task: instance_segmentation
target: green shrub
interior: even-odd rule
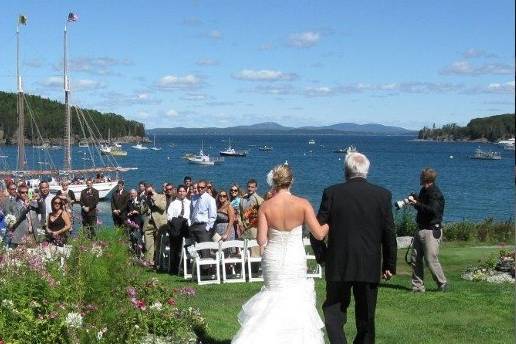
[[[396,234],[398,236],[413,236],[417,229],[417,225],[415,221],[415,212],[409,208],[403,208],[395,213],[394,217]]]
[[[467,221],[461,221],[463,222],[448,223],[443,227],[444,239],[448,241],[468,241],[474,236],[475,232],[475,224]]]

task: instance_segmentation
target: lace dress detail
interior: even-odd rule
[[[306,256],[302,239],[302,227],[299,226],[290,231],[269,230],[269,239],[262,258],[262,267],[264,279],[264,285],[260,291],[244,304],[238,317],[241,328],[232,341],[233,344],[261,344],[265,343],[284,344],[324,344],[322,329],[324,325],[316,309],[316,300],[313,279],[307,278]]]

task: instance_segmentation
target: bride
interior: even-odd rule
[[[322,240],[328,232],[328,225],[320,226],[310,203],[305,199],[292,195],[289,190],[293,180],[292,170],[286,164],[277,166],[268,174],[267,181],[274,191],[274,196],[262,204],[258,213],[258,229],[257,240],[263,252],[262,265],[264,284],[261,291],[244,304],[238,317],[241,327],[232,341],[233,344],[273,343],[291,344],[289,343],[314,344],[324,343],[322,328],[323,324],[316,309],[314,284],[313,279],[307,278],[306,256],[302,239],[302,225],[307,224],[311,232],[317,239]]]

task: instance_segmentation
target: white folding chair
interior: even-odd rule
[[[220,254],[222,269],[222,281],[225,283],[229,283],[246,282],[245,265],[245,242],[241,240],[233,240],[221,242],[220,249]],[[231,265],[233,269],[236,264],[240,265],[240,276],[236,275],[236,277],[232,278],[227,278],[227,273],[226,269],[228,264],[232,264]],[[235,275],[233,270],[233,276]]]
[[[191,250],[191,255],[194,256],[194,264],[196,268],[197,279],[198,285],[211,284],[220,284],[220,251],[219,253],[220,244],[217,242],[204,242],[200,243],[196,243]],[[215,266],[216,272],[215,279],[202,280],[201,266]],[[209,257],[202,257],[200,252],[204,250],[212,250],[215,252],[210,252]],[[214,254],[214,257],[211,256]]]
[[[307,277],[312,278],[322,278],[322,270],[321,265],[317,263],[315,255],[311,253],[312,250],[310,240],[309,238],[303,238],[303,244],[305,248],[307,263],[307,267],[308,269],[307,273]],[[308,246],[309,250],[306,250]]]
[[[257,257],[252,257],[251,254],[251,248],[259,246],[256,240],[246,240],[245,243],[245,252],[248,270],[248,281],[250,282],[259,281],[263,281],[263,276],[261,272],[254,277],[252,271],[252,267],[253,263],[258,265],[261,266],[261,262],[262,258],[261,256]]]
[[[184,279],[191,279],[193,271],[192,272],[193,263],[193,259],[189,253],[185,246],[194,244],[194,240],[190,239],[183,238],[182,246],[182,250],[180,266],[182,265],[182,267]]]

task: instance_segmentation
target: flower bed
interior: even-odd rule
[[[205,331],[205,321],[199,311],[191,306],[190,302],[196,291],[190,288],[173,289],[164,285],[154,278],[148,279],[143,278],[143,270],[133,265],[127,250],[127,244],[120,233],[105,232],[100,235],[106,240],[90,241],[82,237],[74,240],[70,248],[63,250],[57,250],[43,247],[36,249],[19,248],[10,252],[0,251],[0,343],[139,343],[150,342],[197,343],[197,334]]]
[[[501,250],[498,255],[493,255],[479,261],[479,265],[466,268],[465,272],[461,275],[463,279],[473,281],[485,281],[491,283],[515,283],[515,252],[513,251]]]

